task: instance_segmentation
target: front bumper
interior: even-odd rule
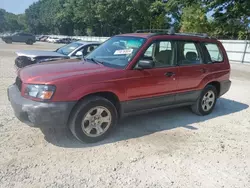
[[[22,97],[20,92],[15,84],[8,87],[8,98],[10,102],[16,116],[19,120],[25,123],[30,126],[35,127],[66,127],[70,113],[76,103],[77,102],[39,102],[30,100]]]

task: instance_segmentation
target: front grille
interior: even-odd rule
[[[15,85],[16,84],[19,90],[20,92],[22,88],[22,82],[20,78],[18,76],[16,79]]]

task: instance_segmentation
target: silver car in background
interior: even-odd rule
[[[102,43],[98,42],[93,42],[77,41],[63,46],[54,51],[31,50],[25,50],[17,51],[16,53],[18,56],[15,61],[15,64],[16,68],[22,68],[29,65],[39,63],[43,63],[45,62],[58,60],[65,59],[72,59],[81,58],[85,56],[96,48]]]

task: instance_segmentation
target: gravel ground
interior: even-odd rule
[[[103,187],[120,188],[124,187],[149,188],[155,187],[192,188],[198,187],[207,188],[237,188],[250,187],[250,120],[249,111],[250,99],[249,95],[250,89],[250,65],[232,64],[232,88],[223,98],[219,99],[214,111],[211,115],[204,117],[199,117],[190,112],[188,108],[183,108],[159,112],[128,118],[120,122],[116,130],[110,138],[100,143],[94,144],[82,144],[75,140],[67,130],[53,129],[42,130],[29,127],[20,122],[14,117],[13,112],[7,99],[6,90],[8,86],[14,82],[15,76],[13,65],[15,57],[14,51],[20,49],[56,49],[59,45],[37,43],[32,46],[21,44],[12,44],[8,45],[0,42],[0,177],[0,187],[82,187]]]

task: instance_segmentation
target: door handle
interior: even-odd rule
[[[199,70],[203,73],[206,73],[207,71],[207,69],[203,68]]]
[[[164,74],[166,75],[164,76],[170,77],[175,76],[175,73],[173,72],[168,72]]]

